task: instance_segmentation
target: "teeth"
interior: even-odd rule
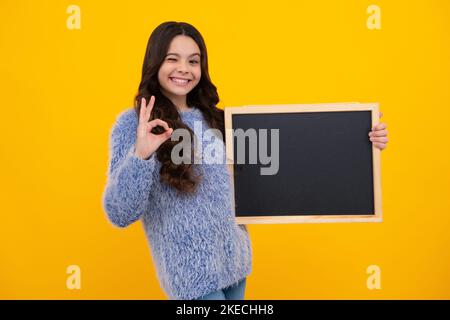
[[[170,79],[173,81],[179,83],[184,84],[189,82],[189,80],[185,80],[173,78]]]

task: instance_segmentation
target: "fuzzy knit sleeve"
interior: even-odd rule
[[[147,160],[140,159],[134,155],[136,136],[136,131],[138,123],[134,110],[127,110],[119,115],[111,131],[109,143],[109,158],[107,178],[107,183],[103,195],[103,207],[111,223],[118,227],[126,227],[139,219],[147,207],[152,186],[152,178],[155,167],[156,157],[155,153]]]

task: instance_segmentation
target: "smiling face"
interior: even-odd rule
[[[161,87],[161,90],[175,105],[180,104],[186,104],[186,95],[199,83],[201,75],[200,54],[200,49],[194,40],[190,37],[182,35],[178,35],[172,40],[165,58],[158,72],[158,80]]]

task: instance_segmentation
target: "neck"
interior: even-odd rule
[[[179,112],[181,112],[186,111],[190,109],[187,103],[186,95],[182,96],[171,95],[164,92],[164,93],[171,101],[176,107]]]

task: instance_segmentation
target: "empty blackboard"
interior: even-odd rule
[[[373,146],[368,135],[372,127],[378,123],[379,113],[378,103],[339,103],[337,104],[275,105],[235,107],[225,107],[226,149],[229,169],[231,174],[233,203],[238,224],[269,223],[338,222],[381,222],[380,150]]]

